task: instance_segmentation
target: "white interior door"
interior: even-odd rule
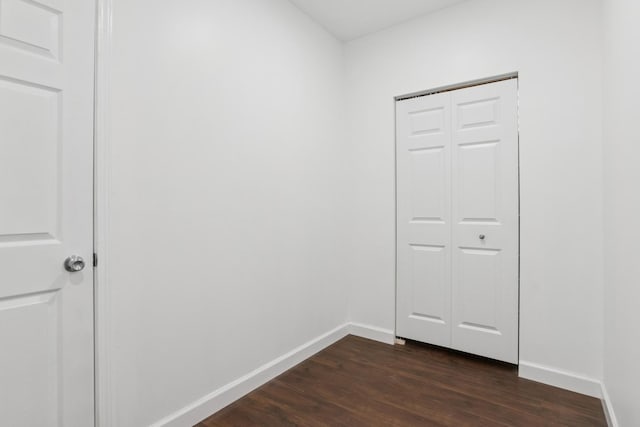
[[[92,0],[0,0],[0,425],[15,427],[86,427],[94,424],[93,359],[93,320],[92,219],[94,25],[96,4]],[[86,259],[85,270],[72,273],[63,268],[64,259],[74,254]]]
[[[411,99],[397,103],[397,202],[398,206],[397,241],[397,326],[398,335],[443,346],[451,346],[451,294],[450,290],[451,274],[451,178],[450,173],[451,153],[450,98],[448,92],[430,96]]]
[[[453,166],[452,195],[454,265],[452,277],[453,321],[452,348],[513,363],[518,361],[518,151],[517,116],[517,81],[512,79],[501,82],[473,87],[451,92],[453,127]]]
[[[518,363],[518,159],[517,105],[517,79],[503,81],[397,102],[397,174],[398,222],[397,335],[513,363]],[[440,241],[422,232],[413,212],[435,203],[448,203],[441,216],[419,217],[425,222],[438,224],[444,237]],[[441,163],[410,160],[419,152],[427,153],[419,141],[427,134],[432,138],[440,138],[437,147],[446,159]],[[433,114],[435,104],[441,106],[443,125],[426,130],[416,118],[428,112]],[[449,304],[436,314],[419,312]],[[442,188],[446,195],[442,196],[431,188]],[[435,254],[442,254],[442,262],[435,262]],[[436,331],[432,324],[443,326]],[[424,251],[416,256],[415,249]]]

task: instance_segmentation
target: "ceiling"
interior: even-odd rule
[[[319,23],[338,38],[344,41],[348,41],[389,27],[408,20],[461,2],[466,0],[289,0]]]

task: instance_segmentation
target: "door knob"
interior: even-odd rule
[[[85,263],[84,259],[80,256],[76,255],[72,255],[65,259],[64,265],[65,269],[69,272],[79,272],[85,268]]]
[[[485,236],[486,237],[484,234],[480,234],[479,237],[480,240],[485,240]]]

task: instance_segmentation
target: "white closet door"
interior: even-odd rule
[[[400,101],[397,105],[397,307],[396,331],[398,336],[452,348],[517,364],[518,352],[518,181],[517,80],[510,80]]]
[[[93,208],[93,96],[95,0],[0,0],[0,427],[91,427],[94,423],[93,278],[92,260]],[[85,270],[70,272],[62,265],[71,254],[85,258]],[[77,259],[70,267],[80,270],[82,263]]]
[[[445,93],[424,97],[415,98],[397,103],[397,252],[397,335],[443,346],[450,346],[451,295],[450,290],[451,273],[450,222],[451,189],[450,166],[451,161],[450,94]]]
[[[452,181],[453,247],[452,297],[454,302],[452,312],[453,321],[452,348],[512,363],[518,362],[518,142],[517,119],[517,81],[513,79],[451,92],[453,125],[453,177]]]

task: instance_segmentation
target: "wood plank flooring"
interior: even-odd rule
[[[391,346],[352,336],[348,336],[200,423],[195,427],[234,426],[471,426],[573,426],[579,427],[607,426],[600,400],[519,378],[513,366],[418,343],[408,342],[406,346]]]

